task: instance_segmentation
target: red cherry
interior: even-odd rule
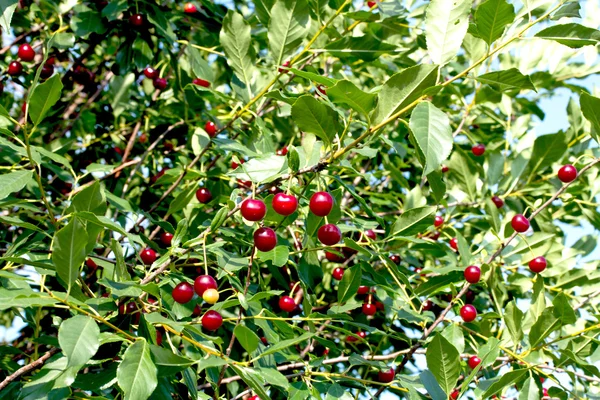
[[[215,136],[217,132],[217,128],[214,122],[210,121],[206,122],[204,129],[211,138]]]
[[[167,86],[168,84],[167,79],[163,78],[156,78],[155,80],[154,78],[153,85],[154,87],[159,90],[164,90]]]
[[[210,82],[206,80],[200,78],[197,78],[193,79],[193,84],[207,88],[210,87]]]
[[[134,26],[136,27],[140,27],[144,25],[145,20],[143,15],[141,14],[134,14],[129,17],[129,23]]]
[[[443,217],[439,216],[436,216],[434,220],[434,226],[437,227],[441,226],[444,222],[444,221]]]
[[[341,232],[339,228],[334,224],[326,224],[319,228],[317,235],[320,242],[327,246],[331,246],[336,244],[340,242],[341,238]]]
[[[46,79],[52,76],[54,72],[54,66],[52,65],[44,64],[40,73],[40,77],[43,79]]]
[[[272,228],[261,227],[255,231],[253,236],[254,238],[254,243],[257,249],[264,252],[267,252],[275,248],[277,244],[277,237],[275,232]]]
[[[157,253],[152,249],[148,247],[141,251],[140,256],[145,265],[151,265],[158,257]]]
[[[172,297],[177,303],[184,304],[188,302],[193,298],[194,294],[194,288],[189,283],[185,282],[180,282],[172,291]]]
[[[376,234],[373,230],[370,229],[364,232],[364,234],[365,236],[374,241],[375,240],[377,239],[377,235]]]
[[[317,87],[317,91],[321,93],[322,95],[326,95],[327,94],[326,91],[326,87],[323,85],[318,85]]]
[[[345,271],[343,268],[339,267],[338,267],[333,270],[332,275],[333,278],[339,281],[342,279]]]
[[[17,61],[12,61],[9,65],[7,71],[8,74],[12,76],[16,76],[22,73],[23,69],[23,67],[21,63]]]
[[[366,337],[366,333],[364,331],[360,331],[354,334],[360,338],[358,338],[352,335],[348,335],[346,338],[346,342],[353,343],[365,338]]]
[[[264,336],[260,338],[262,343],[266,346],[268,345],[268,341],[266,337],[265,338]]]
[[[143,72],[146,77],[153,80],[159,77],[159,71],[149,66],[145,68]]]
[[[497,208],[501,208],[504,206],[504,202],[501,198],[497,196],[493,196],[491,199],[493,203],[494,203]]]
[[[298,201],[295,196],[282,193],[278,193],[273,197],[272,202],[272,206],[275,212],[281,215],[287,216],[293,214],[296,210],[298,205]]]
[[[187,14],[194,14],[198,11],[196,6],[192,3],[188,3],[190,2],[184,4],[184,12]]]
[[[451,248],[455,251],[458,251],[458,243],[457,238],[452,238],[449,243]]]
[[[87,267],[93,270],[94,270],[98,267],[96,263],[91,258],[87,258],[85,263]]]
[[[549,393],[547,388],[543,388],[543,397],[549,397]]]
[[[366,337],[366,332],[362,331],[360,331],[356,333],[361,339],[365,339]]]
[[[288,69],[290,65],[290,61],[286,61],[281,65],[282,66],[278,68],[278,72],[281,73],[287,73],[287,67]]]
[[[398,265],[401,263],[401,257],[399,255],[395,254],[389,257],[393,263],[394,262],[397,266]]]
[[[280,156],[284,156],[287,155],[288,151],[288,150],[287,146],[284,146],[283,148],[276,151],[276,155]]]
[[[370,288],[367,286],[359,286],[359,288],[357,290],[357,294],[360,295],[364,295],[368,293]]]
[[[245,161],[242,159],[238,160],[240,161],[239,164],[237,162],[233,161],[231,163],[231,168],[234,169],[238,168],[239,165],[244,164]],[[272,186],[275,187],[277,186]]]
[[[19,49],[18,50],[18,57],[23,61],[28,62],[33,60],[35,56],[35,52],[31,45],[25,43],[25,44],[20,45]]]
[[[294,311],[296,308],[296,304],[293,298],[288,296],[284,296],[279,299],[279,307],[282,311],[289,312],[287,313]]]
[[[385,383],[389,383],[393,381],[395,377],[395,370],[392,368],[388,369],[390,370],[384,371],[379,371],[378,374],[378,380],[381,382]]]
[[[529,267],[532,272],[536,273],[540,273],[545,270],[547,266],[547,262],[545,258],[542,256],[540,256],[533,259],[529,262]]]
[[[450,398],[450,399],[454,400],[458,399],[458,397],[460,393],[460,391],[459,390],[455,390],[451,393]]]
[[[429,238],[434,241],[437,241],[439,238],[441,234],[439,230],[438,232],[437,230],[435,231],[429,235]]]
[[[213,310],[208,310],[204,315],[201,320],[202,326],[205,330],[214,331],[220,328],[223,322],[223,318],[222,318],[221,314]]]
[[[333,197],[329,193],[325,192],[315,192],[311,198],[309,204],[310,211],[314,214],[321,217],[327,216],[331,211],[333,207]]]
[[[300,290],[300,286],[297,282],[293,281],[290,281],[288,285],[292,295],[294,295]]]
[[[366,316],[371,316],[375,314],[377,310],[377,308],[374,304],[370,303],[364,303],[362,306],[362,310],[363,314],[368,315]]]
[[[475,356],[471,356],[468,360],[468,364],[471,369],[474,369],[481,363],[481,359],[479,357]]]
[[[249,398],[247,399],[250,400],[260,400],[260,397],[258,395],[254,395]]]
[[[445,165],[443,165],[441,169],[442,173],[445,173],[449,171],[449,167]]]
[[[258,199],[249,199],[244,200],[241,206],[241,213],[244,219],[255,222],[263,219],[266,213],[266,207],[263,201]]]
[[[132,301],[127,303],[124,302],[120,303],[119,308],[119,314],[123,315],[126,314],[130,314],[136,311],[137,307],[136,302]]]
[[[571,182],[577,178],[578,171],[577,170],[573,165],[569,164],[567,164],[560,168],[558,172],[558,177],[563,183],[567,183]]]
[[[433,303],[429,300],[425,300],[422,304],[422,308],[424,311],[428,311],[432,309],[433,307]]]
[[[237,179],[238,186],[247,188],[251,188],[252,186],[252,182],[250,181],[246,181]]]
[[[200,306],[197,304],[194,309],[192,315],[192,316],[197,317],[201,314],[202,311]]]
[[[170,246],[174,235],[172,233],[166,232],[164,232],[160,235],[160,239],[162,243],[166,246]]]
[[[162,334],[160,330],[156,329],[156,344],[159,346],[163,345],[162,344]]]
[[[212,200],[212,195],[210,191],[206,188],[202,187],[204,188],[199,188],[196,192],[196,197],[199,202],[203,204],[207,204],[208,203]]]
[[[477,315],[477,311],[476,311],[475,307],[469,304],[465,304],[460,310],[460,314],[464,322],[471,322],[476,319]]]
[[[465,269],[464,274],[464,276],[466,281],[472,284],[475,284],[479,282],[481,275],[481,269],[477,266],[469,266]]]
[[[195,279],[194,284],[194,289],[197,294],[201,297],[207,289],[218,289],[218,285],[216,281],[212,276],[208,275],[200,275]]]
[[[164,175],[169,168],[164,168],[155,175],[151,177],[151,183],[155,183],[158,179]],[[117,153],[121,154],[122,155],[118,150]],[[122,152],[122,151],[120,148],[119,150]]]
[[[471,150],[474,155],[476,156],[480,156],[484,154],[485,152],[485,146],[482,144],[477,144],[473,146]]]
[[[525,232],[529,229],[530,225],[529,221],[526,217],[521,214],[517,214],[512,218],[511,225],[513,229],[517,232],[521,233]]]
[[[342,256],[332,252],[326,251],[325,254],[327,260],[333,262],[339,263],[344,261],[345,259],[346,258]]]
[[[382,302],[378,301],[377,301],[373,304],[375,304],[377,310],[379,310],[383,311],[385,308],[385,306]]]

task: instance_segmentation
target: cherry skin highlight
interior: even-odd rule
[[[363,314],[368,315],[366,316],[371,316],[375,314],[377,310],[377,308],[374,304],[370,303],[364,303],[362,306],[362,310]]]
[[[211,121],[206,122],[204,129],[211,138],[215,136],[217,132],[217,128],[215,123]]]
[[[474,155],[477,156],[482,156],[485,152],[485,146],[482,144],[477,144],[473,146],[471,150]]]
[[[333,278],[339,281],[342,279],[345,271],[343,268],[339,267],[333,270],[332,275]]]
[[[481,363],[481,359],[479,357],[475,356],[471,356],[468,360],[468,364],[471,369],[474,369]]]
[[[210,191],[206,188],[199,188],[196,192],[196,197],[199,202],[203,204],[205,204],[209,203],[212,199],[212,195]]]
[[[21,45],[20,46],[18,50],[18,57],[23,61],[27,62],[32,61],[35,57],[35,52],[31,45],[30,45],[26,43]]]
[[[435,227],[439,227],[439,226],[443,225],[444,221],[443,217],[439,216],[436,216],[434,220],[434,225]]]
[[[160,239],[162,243],[166,246],[170,246],[174,235],[172,233],[166,232],[164,232],[160,235]]]
[[[158,257],[157,253],[152,249],[150,248],[146,248],[141,251],[140,256],[145,265],[151,265]]]

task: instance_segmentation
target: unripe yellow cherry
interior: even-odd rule
[[[214,304],[218,301],[219,297],[219,292],[215,289],[206,289],[202,296],[204,301],[210,304]]]

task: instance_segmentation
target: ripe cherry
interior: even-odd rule
[[[314,214],[321,217],[327,216],[331,211],[333,207],[333,198],[330,193],[324,192],[315,192],[311,198],[309,204],[310,211]]]
[[[342,256],[332,252],[326,251],[325,254],[327,260],[333,262],[339,263],[344,261],[345,259],[346,258]]]
[[[289,296],[284,296],[279,299],[279,307],[282,311],[289,312],[287,313],[294,311],[296,308],[296,304],[293,298]]]
[[[366,334],[364,331],[360,331],[354,334],[356,335],[356,336],[350,335],[349,334],[346,338],[346,342],[351,343],[353,343],[365,338],[366,338]],[[358,336],[358,338],[356,337],[357,336]]]
[[[379,310],[383,311],[385,308],[385,306],[382,302],[378,301],[377,301],[373,304],[375,304],[377,310]]]
[[[260,338],[261,342],[266,346],[268,345],[268,341],[266,337],[265,338],[264,336]]]
[[[16,76],[22,73],[23,69],[23,67],[21,63],[17,61],[12,61],[8,66],[7,73],[12,76]]]
[[[458,397],[460,393],[460,391],[458,390],[454,390],[450,395],[450,399],[454,400],[458,399]]]
[[[44,64],[40,73],[40,77],[43,79],[46,79],[52,76],[54,72],[54,65]]]
[[[249,199],[244,200],[241,206],[241,213],[243,218],[249,221],[253,221],[254,222],[262,220],[266,214],[266,207],[263,201],[258,199]]]
[[[439,230],[438,232],[437,230],[435,231],[429,235],[429,238],[434,241],[437,241],[439,238],[441,234]]]
[[[276,155],[279,156],[283,156],[287,155],[288,151],[288,150],[287,146],[284,146],[284,147],[276,151]]]
[[[172,233],[166,232],[164,232],[160,235],[160,239],[162,243],[166,246],[170,246],[174,235]]]
[[[208,303],[210,304],[214,304],[218,301],[219,297],[219,293],[218,290],[211,288],[205,290],[202,296],[203,300]]]
[[[162,334],[160,330],[156,329],[156,344],[159,346],[163,345],[162,344]]]
[[[188,3],[190,2],[184,4],[184,12],[187,14],[194,14],[198,11],[196,6],[192,3]]]
[[[455,251],[458,251],[458,243],[457,238],[452,238],[449,243],[451,248]]]
[[[397,266],[398,265],[401,263],[401,257],[399,255],[395,254],[389,257],[393,263],[394,262]]]
[[[485,152],[485,146],[482,144],[477,144],[473,146],[471,150],[474,155],[476,156],[480,156],[484,154]]]
[[[145,19],[143,15],[141,14],[134,14],[129,17],[129,23],[134,26],[136,27],[140,27],[144,25],[145,21]]]
[[[504,206],[504,202],[501,198],[497,196],[493,196],[491,199],[493,203],[494,203],[497,208],[501,208]]]
[[[540,273],[545,270],[547,266],[547,262],[545,258],[546,257],[540,256],[533,259],[529,262],[529,267],[532,272],[536,273]]]
[[[466,281],[472,284],[475,284],[479,282],[481,275],[481,271],[480,267],[476,266],[469,266],[465,269],[464,274],[464,276]]]
[[[434,220],[434,226],[437,227],[441,226],[444,222],[444,221],[443,217],[439,216],[436,216]]]
[[[389,383],[393,381],[395,377],[395,370],[392,368],[388,369],[390,370],[384,371],[379,371],[378,374],[378,380],[381,382],[385,383]]]
[[[172,297],[177,303],[184,304],[188,302],[192,299],[194,295],[194,291],[193,286],[186,282],[180,282],[172,291]]]
[[[95,263],[93,259],[89,258],[87,258],[85,263],[87,267],[93,270],[97,269],[98,265]]]
[[[201,308],[197,303],[193,311],[192,316],[196,317],[200,316],[201,312],[202,312]]]
[[[376,6],[377,3],[374,1],[368,1],[367,4],[367,6],[371,9]]]
[[[433,302],[432,302],[429,300],[425,300],[422,304],[422,308],[424,311],[428,311],[432,309],[433,307]]]
[[[200,275],[195,279],[194,284],[194,290],[199,296],[203,296],[204,292],[208,289],[217,289],[218,285],[216,281],[212,276],[208,275]]]
[[[331,246],[336,244],[340,242],[341,238],[341,232],[339,228],[334,224],[326,224],[319,228],[317,235],[320,242],[327,246]]]
[[[367,286],[362,286],[361,284],[357,290],[357,294],[360,295],[364,295],[368,293],[370,288]]]
[[[333,270],[332,275],[333,278],[339,281],[342,279],[345,271],[343,268],[339,267],[338,267]]]
[[[260,400],[260,397],[258,395],[254,395],[250,397],[249,396],[248,400]]]
[[[239,163],[234,161],[231,162],[231,168],[235,170],[239,165],[244,164],[245,161],[243,159],[239,159]],[[277,186],[272,186],[275,187]]]
[[[362,310],[363,314],[368,315],[366,316],[371,316],[375,314],[377,310],[377,308],[374,304],[370,303],[364,303],[362,306]]]
[[[254,244],[259,251],[267,252],[275,248],[277,244],[277,237],[275,232],[272,228],[261,227],[255,231],[253,236],[254,238]]]
[[[167,79],[163,78],[157,78],[153,80],[153,86],[158,90],[163,90],[167,87],[168,83]]]
[[[30,45],[26,43],[21,45],[20,46],[18,50],[18,57],[23,61],[27,62],[32,61],[35,57],[35,52],[31,45]]]
[[[471,356],[468,360],[468,364],[471,369],[474,369],[481,363],[481,359],[479,357],[475,356]]]
[[[207,88],[210,87],[210,82],[206,80],[200,78],[197,78],[193,79],[193,84],[195,84],[195,85]]]
[[[287,216],[293,214],[296,210],[298,205],[298,201],[295,196],[282,193],[278,193],[273,197],[272,202],[272,206],[275,212],[281,215]]]
[[[517,232],[521,233],[525,232],[529,229],[530,225],[529,221],[526,217],[521,214],[517,214],[512,218],[511,223],[512,228]]]
[[[547,388],[543,388],[543,397],[549,397],[549,393]]]
[[[290,60],[286,61],[278,68],[278,72],[281,73],[286,73],[288,68],[290,67]]]
[[[441,169],[442,173],[445,173],[449,171],[449,167],[445,165],[443,165]]]
[[[201,320],[202,326],[205,330],[214,331],[220,328],[223,322],[223,318],[219,312],[212,310],[208,310],[204,315]]]
[[[370,229],[366,231],[365,230],[364,235],[367,237],[371,240],[373,241],[377,239],[377,235],[376,234],[373,230]]]
[[[145,265],[151,265],[158,257],[157,253],[151,248],[147,247],[141,251],[140,256]]]
[[[203,188],[199,188],[196,192],[196,197],[199,202],[203,204],[205,204],[209,203],[212,199],[212,195],[210,191],[206,188],[202,187]]]
[[[477,315],[477,311],[476,311],[475,307],[469,304],[465,304],[460,310],[460,314],[464,322],[471,322],[476,319]]]
[[[317,91],[323,95],[324,95],[328,94],[326,92],[326,87],[323,85],[318,85],[317,87]]]
[[[573,165],[569,164],[567,164],[560,168],[558,172],[558,176],[560,180],[564,183],[568,183],[571,182],[577,178],[578,171],[577,170]]]
[[[145,68],[143,72],[146,77],[153,80],[159,77],[159,71],[149,66]]]
[[[217,128],[214,122],[210,121],[206,122],[204,129],[211,138],[215,136],[217,132]]]
[[[121,314],[121,315],[134,313],[137,309],[137,304],[133,301],[131,301],[126,304],[125,302],[121,302],[119,306],[119,314]]]

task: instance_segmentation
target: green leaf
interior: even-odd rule
[[[103,215],[106,208],[106,199],[103,188],[99,182],[96,180],[93,184],[80,191],[73,197],[72,204],[74,211],[79,212],[91,212],[97,215]],[[98,208],[103,211],[98,212]]]
[[[551,16],[551,20],[558,20],[562,18],[581,18],[580,11],[581,7],[578,1],[574,1],[572,2],[568,2],[565,4]]]
[[[247,327],[243,325],[237,325],[234,329],[234,334],[236,338],[244,349],[249,353],[254,352],[258,347],[260,339],[252,330]]]
[[[264,252],[260,251],[258,252],[260,260],[267,261],[269,260],[272,261],[274,266],[280,267],[284,266],[288,262],[289,256],[289,247],[286,245],[279,245],[272,250],[268,252]]]
[[[456,0],[452,1],[444,0],[431,0],[426,10],[425,23],[425,28],[427,47],[431,60],[436,64],[443,65],[447,63],[456,56],[467,31],[469,24],[468,16],[470,15],[472,0]]]
[[[425,162],[423,174],[427,175],[440,168],[443,162],[447,159],[451,152],[453,143],[452,133],[449,119],[445,113],[437,108],[431,102],[422,102],[416,106],[411,115],[409,125],[414,138],[425,158]]]
[[[168,376],[173,375],[184,370],[195,363],[195,361],[185,357],[175,354],[172,350],[154,345],[150,345],[150,351],[154,362],[157,368],[157,372],[158,376]]]
[[[294,338],[281,341],[270,346],[260,355],[262,357],[279,352],[287,348],[303,342],[307,341],[313,337],[316,334],[314,333],[307,332],[303,334]]]
[[[295,146],[290,146],[288,151],[287,158],[288,167],[292,173],[297,173],[300,167],[300,157],[298,151]]]
[[[473,160],[466,156],[464,152],[458,149],[455,149],[450,158],[448,165],[451,174],[462,187],[463,190],[467,193],[468,197],[471,201],[477,201],[477,189],[476,185],[478,176],[478,170],[477,166]]]
[[[428,279],[428,280],[417,287],[414,292],[421,296],[429,296],[436,293],[449,286],[454,284],[464,278],[463,273],[459,271],[453,271],[449,273],[444,275],[438,275]]]
[[[254,3],[256,15],[263,26],[268,27],[271,16],[271,10],[276,0],[258,0],[253,2]]]
[[[465,346],[464,335],[461,328],[456,324],[449,324],[441,333],[448,341],[454,345],[459,353],[463,353],[465,350]]]
[[[255,69],[249,54],[251,38],[251,29],[249,24],[242,15],[229,9],[223,21],[222,29],[219,36],[221,44],[227,57],[227,62],[234,71],[240,80],[246,85],[246,89],[250,98],[252,95],[250,87],[251,77],[254,69]]]
[[[540,391],[533,377],[529,377],[522,386],[519,390],[519,400],[539,400],[539,395]]]
[[[499,392],[504,388],[518,381],[525,375],[528,373],[528,369],[521,369],[519,370],[511,371],[503,374],[499,379],[494,379],[493,382],[481,396],[481,397],[486,399]],[[482,384],[489,383],[488,381],[482,381]]]
[[[356,265],[345,270],[342,280],[341,280],[337,291],[338,303],[342,304],[346,302],[355,296],[360,285],[362,277],[362,271],[359,265]]]
[[[268,183],[279,177],[283,172],[287,170],[287,166],[286,157],[278,156],[274,154],[267,155],[254,158],[247,162],[241,165],[238,169],[231,171],[228,175],[239,179],[248,181],[249,180],[256,183]]]
[[[518,344],[523,336],[522,324],[523,318],[523,314],[521,310],[517,307],[515,302],[513,299],[506,307],[505,312],[503,318],[509,332],[513,340],[513,343]]]
[[[47,113],[60,98],[63,85],[59,74],[55,74],[49,79],[40,85],[36,86],[29,100],[29,117],[36,126],[43,120]]]
[[[346,104],[356,111],[364,115],[368,116],[374,107],[377,96],[376,94],[364,92],[358,88],[351,82],[347,80],[342,80],[337,82],[334,86],[327,89],[327,96],[334,104]]]
[[[310,26],[309,9],[307,0],[277,0],[271,9],[271,16],[269,24],[268,33],[269,48],[271,52],[276,66],[280,66],[288,55],[295,50],[306,36]]]
[[[562,325],[567,325],[574,324],[577,320],[577,316],[573,308],[564,292],[560,292],[554,299],[552,303],[553,305],[553,315],[560,320]]]
[[[334,86],[338,80],[330,78],[312,72],[301,70],[294,68],[289,68],[289,71],[295,75],[306,79],[312,81],[322,84],[329,88]],[[329,97],[329,89],[327,92]]]
[[[255,371],[247,367],[243,367],[233,364],[230,366],[236,374],[240,376],[245,383],[253,390],[253,392],[259,396],[261,400],[268,400],[270,397],[266,392],[264,388],[265,379]]]
[[[374,61],[383,54],[394,52],[398,49],[396,45],[384,42],[377,37],[371,34],[367,34],[363,36],[345,36],[337,40],[328,43],[325,48],[331,56],[343,59],[359,59],[364,62]]]
[[[0,200],[5,198],[12,193],[20,191],[22,189],[32,181],[33,177],[33,170],[19,170],[9,173],[0,175]]]
[[[438,70],[438,66],[427,64],[420,65],[408,68],[394,75],[386,81],[378,95],[378,103],[372,118],[373,122],[378,124],[388,119],[393,115],[403,110],[410,104],[421,96],[424,90],[436,84]]]
[[[312,133],[327,143],[331,143],[336,134],[340,131],[340,125],[338,119],[338,115],[333,109],[323,102],[316,99],[310,95],[305,95],[296,100],[292,107],[292,117],[299,129],[305,132]]]
[[[457,349],[443,335],[436,335],[427,347],[426,353],[427,367],[434,376],[442,389],[446,394],[450,394],[456,385],[460,372],[460,355]]]
[[[571,48],[579,48],[590,45],[596,46],[600,40],[600,31],[575,23],[567,23],[569,24],[556,25],[546,28],[535,34],[535,37],[537,37],[548,40],[553,40]]]
[[[482,83],[488,84],[500,91],[503,91],[527,89],[536,90],[529,76],[524,75],[516,68],[512,68],[508,70],[497,71],[484,74],[477,77],[476,80]]]
[[[554,307],[549,307],[543,311],[531,328],[529,335],[530,346],[534,347],[540,343],[548,336],[554,331],[560,328],[561,324],[560,320],[554,316]]]
[[[70,26],[73,31],[78,37],[87,38],[88,35],[92,33],[102,34],[106,31],[106,27],[103,23],[100,13],[93,10],[85,5],[80,4],[74,7],[74,14],[70,20]]]
[[[404,212],[400,216],[396,221],[392,229],[392,233],[396,236],[411,236],[416,234],[422,232],[433,224],[433,214],[435,211],[435,207],[420,207],[418,208],[414,208]]]
[[[561,131],[555,134],[539,136],[535,140],[531,157],[529,162],[530,172],[531,176],[538,171],[542,171],[546,167],[550,166],[561,159],[567,150],[567,142],[565,133]]]
[[[72,218],[70,222],[56,233],[54,239],[52,247],[52,260],[55,266],[57,274],[66,288],[70,291],[72,284],[76,281],[79,274],[79,270],[86,257],[86,247],[88,240],[88,235],[82,222],[77,218]]]
[[[200,78],[204,79],[212,83],[214,79],[214,75],[213,71],[208,63],[202,56],[199,50],[189,45],[186,50],[190,62],[191,70],[193,77]]]
[[[68,367],[80,367],[86,364],[96,353],[100,345],[100,330],[95,320],[87,316],[81,315],[77,315],[67,320],[63,321],[59,328],[58,337],[59,344],[68,360]]]
[[[475,19],[479,36],[481,38],[489,45],[501,37],[506,26],[513,22],[515,17],[514,6],[506,2],[506,0],[488,0],[480,5],[475,12]]]
[[[484,345],[479,349],[478,354],[479,357],[482,361],[482,367],[484,368],[489,365],[491,365],[495,362],[499,355],[500,351],[500,341],[494,337],[490,337],[485,345]]]
[[[157,386],[157,369],[151,358],[150,348],[145,339],[138,339],[131,345],[127,349],[123,355],[123,359],[119,365],[117,371],[117,378],[118,384],[125,394],[124,399],[129,400],[147,400]]]
[[[596,142],[600,142],[600,98],[592,96],[585,92],[583,92],[580,97],[580,103],[581,111],[586,119],[591,122],[592,130],[592,136],[595,138]]]
[[[0,0],[0,8],[2,11],[2,15],[0,18],[0,25],[5,32],[10,32],[10,28],[12,17],[16,8],[18,4],[18,0]]]

